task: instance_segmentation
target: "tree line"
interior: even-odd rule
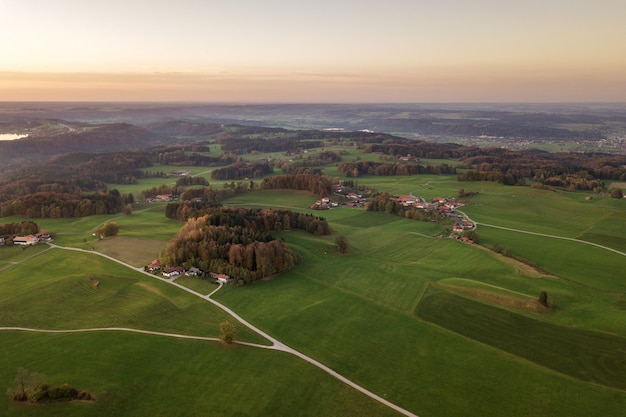
[[[247,164],[243,162],[238,162],[233,164],[232,164],[225,167],[216,169],[211,172],[211,178],[215,180],[240,180],[250,178],[258,178],[273,173],[273,167],[266,163]]]
[[[328,177],[319,175],[309,174],[286,174],[284,175],[278,175],[264,178],[261,184],[261,189],[282,189],[303,190],[311,192],[322,197],[329,196],[332,191],[332,182]]]
[[[57,218],[80,217],[88,216],[98,214],[114,214],[122,211],[125,205],[125,201],[117,190],[79,195],[66,193],[42,192],[27,195],[8,202],[0,203],[0,217],[19,215],[31,218]]]
[[[0,236],[9,235],[18,235],[22,236],[26,235],[35,234],[39,232],[39,227],[35,222],[29,221],[22,221],[20,222],[8,223],[0,224]]]
[[[338,169],[344,176],[356,178],[363,175],[384,176],[403,176],[421,174],[433,174],[437,175],[444,174],[452,174],[456,173],[456,167],[447,164],[423,166],[416,163],[395,163],[393,164],[368,161],[357,161],[353,162],[346,162],[339,164]]]
[[[217,226],[241,227],[266,233],[273,231],[300,229],[318,236],[330,234],[332,231],[328,223],[324,218],[308,214],[297,213],[287,209],[253,208],[239,208],[224,206],[218,206],[186,201],[178,203],[169,203],[166,208],[166,216],[171,219],[187,222],[190,218],[203,217],[206,224]]]
[[[241,154],[256,152],[268,153],[269,152],[280,152],[295,151],[299,149],[309,149],[318,148],[324,146],[324,142],[313,140],[303,140],[302,138],[282,136],[269,138],[253,138],[237,136],[233,134],[227,134],[220,137],[217,142],[221,145],[221,150],[228,153]]]

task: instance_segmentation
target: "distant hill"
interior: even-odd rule
[[[17,140],[0,142],[0,172],[21,167],[25,165],[47,161],[55,157],[77,152],[101,153],[118,151],[135,150],[156,146],[168,142],[167,136],[157,134],[146,129],[125,123],[118,123],[102,125],[79,125],[68,123],[61,133],[54,134],[39,130],[29,137]]]
[[[163,121],[149,124],[145,127],[152,132],[160,135],[164,135],[180,137],[194,137],[199,138],[209,136],[223,131],[223,125],[216,123],[198,123],[183,121]]]

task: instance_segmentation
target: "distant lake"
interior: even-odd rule
[[[28,137],[28,135],[26,134],[0,134],[0,141],[5,140],[14,140]]]

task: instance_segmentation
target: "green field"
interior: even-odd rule
[[[378,190],[426,197],[455,196],[460,188],[476,192],[461,209],[477,222],[481,245],[510,247],[516,257],[539,268],[451,239],[440,237],[442,226],[360,209],[336,209],[316,213],[306,208],[318,198],[308,193],[279,190],[244,192],[224,204],[253,207],[285,207],[326,217],[335,233],[320,238],[300,231],[275,232],[302,257],[297,267],[270,280],[239,288],[226,286],[212,297],[285,344],[317,360],[369,390],[420,416],[621,416],[626,408],[626,281],[623,277],[626,256],[579,242],[525,233],[531,232],[589,241],[626,252],[626,201],[597,197],[588,202],[584,193],[564,193],[486,183],[458,183],[455,176],[414,176],[410,177],[363,177],[358,182]],[[41,407],[16,406],[3,396],[0,406],[10,416],[49,415],[151,415],[275,416],[279,415],[378,416],[399,415],[296,357],[281,352],[246,346],[229,347],[217,342],[118,332],[47,334],[1,331],[0,336],[6,353],[0,361],[0,388],[10,388],[18,366],[46,374],[51,384],[67,382],[93,393],[98,401]],[[173,286],[98,256],[101,252],[138,267],[152,260],[182,224],[164,218],[164,204],[138,204],[131,215],[97,216],[82,219],[36,220],[40,227],[55,233],[56,244],[86,249],[90,254],[43,247],[0,248],[0,326],[51,329],[80,329],[98,327],[124,327],[207,337],[219,337],[219,324],[230,316],[206,301]],[[107,220],[120,224],[120,236],[97,241],[90,233]],[[179,278],[176,283],[205,295],[217,286],[194,278]],[[238,323],[236,340],[267,344],[262,337]],[[342,256],[334,251],[334,238],[341,233],[349,238],[351,253]],[[543,309],[536,301],[543,290],[555,301],[553,309]],[[149,188],[151,180],[132,187],[136,190]]]

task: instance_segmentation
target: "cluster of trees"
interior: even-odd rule
[[[117,190],[113,190],[109,192],[100,192],[92,194],[86,194],[80,195],[63,193],[47,192],[42,192],[28,195],[11,201],[0,203],[0,217],[19,215],[31,218],[57,218],[80,217],[88,216],[96,214],[114,214],[120,212],[124,209],[125,201]]]
[[[486,181],[497,182],[506,185],[523,185],[527,183],[523,176],[516,175],[510,172],[504,173],[493,171],[485,171],[469,170],[464,173],[457,176],[457,181]]]
[[[322,175],[322,169],[315,167],[309,167],[299,166],[293,163],[286,162],[278,164],[278,167],[282,170],[283,174],[296,175],[306,174],[315,175]]]
[[[204,186],[208,186],[209,184],[207,180],[203,177],[197,176],[191,177],[193,176],[185,176],[177,179],[175,185],[176,187],[181,186],[200,185]]]
[[[118,234],[119,230],[119,226],[114,222],[108,222],[95,229],[94,233],[97,237],[101,238],[106,237],[115,236]]]
[[[311,192],[322,197],[329,196],[332,191],[332,183],[329,177],[311,174],[285,174],[264,178],[261,184],[261,189],[281,189],[304,190]]]
[[[393,164],[368,161],[357,161],[353,162],[347,162],[339,164],[338,169],[342,174],[348,177],[358,177],[362,175],[387,176],[403,176],[421,174],[452,174],[456,173],[455,167],[446,164],[429,166],[425,167],[419,164],[413,163],[395,163]]]
[[[93,401],[94,399],[90,393],[79,390],[67,384],[63,384],[59,386],[51,386],[43,381],[44,376],[36,372],[29,372],[22,368],[18,368],[18,372],[15,378],[15,386],[14,390],[8,389],[14,402],[27,402],[35,404],[41,404],[61,402],[76,400],[87,401]]]
[[[372,143],[370,138],[369,142],[361,143],[360,147],[367,153],[381,153],[385,155],[398,156],[410,156],[418,158],[443,159],[457,159],[470,156],[476,154],[480,148],[474,147],[469,147],[461,145],[449,143],[438,143],[419,140],[411,140],[395,137],[384,137],[378,139],[382,141],[377,143]]]
[[[549,177],[543,180],[541,184],[552,187],[570,190],[585,190],[597,192],[602,192],[604,188],[604,181],[597,179],[593,179],[588,175],[582,174],[577,175],[563,175],[556,177]]]
[[[44,172],[31,175],[26,174],[22,177],[11,176],[6,178],[0,185],[0,202],[4,202],[27,196],[31,194],[52,192],[63,194],[72,194],[79,195],[84,192],[94,191],[107,188],[103,182],[84,177],[66,178],[59,178],[55,179],[55,175],[54,171]]]
[[[203,217],[205,223],[217,226],[240,227],[263,232],[267,232],[283,230],[300,229],[319,236],[330,234],[332,230],[324,218],[306,214],[298,213],[285,209],[240,208],[197,204],[167,204],[166,215],[170,218],[184,221],[196,217]]]
[[[230,153],[225,153],[218,156],[205,155],[198,152],[209,152],[210,148],[207,146],[200,146],[188,145],[175,148],[171,148],[161,149],[157,151],[156,160],[163,165],[186,166],[203,166],[207,167],[228,165],[239,161],[242,159]]]
[[[0,224],[0,236],[7,235],[20,235],[22,236],[31,234],[35,234],[39,232],[39,228],[37,224],[31,221],[21,221],[23,222],[8,223]]]
[[[305,140],[303,138],[290,136],[281,136],[270,138],[251,138],[238,136],[232,135],[224,135],[216,141],[221,145],[222,151],[237,154],[242,154],[254,152],[280,152],[295,151],[299,149],[310,149],[322,147],[325,144],[321,141]],[[237,133],[241,134],[241,131]]]
[[[316,167],[316,166],[332,164],[338,162],[342,160],[342,155],[344,155],[345,151],[336,152],[328,150],[323,150],[318,154],[314,155],[310,155],[305,158],[301,155],[296,156],[293,163],[297,166],[302,167]],[[289,155],[290,153],[286,153]]]
[[[256,230],[248,227],[220,225],[213,225],[209,215],[198,218],[190,218],[168,245],[161,256],[161,260],[164,265],[192,265],[208,271],[226,274],[237,281],[240,286],[265,277],[291,269],[297,264],[298,256],[288,248],[282,240],[274,239],[269,232]]]
[[[43,179],[58,178],[73,178],[78,177],[95,180],[105,183],[126,184],[134,184],[138,179],[146,177],[144,169],[153,166],[153,156],[148,152],[129,152],[117,152],[101,154],[75,153],[62,156],[44,165],[39,166],[35,169],[42,171],[39,175]],[[52,177],[45,176],[45,171],[53,170],[56,176]]]
[[[342,151],[338,153],[331,151],[323,151],[317,155],[311,155],[303,159],[301,154],[295,158],[287,162],[285,161],[274,161],[274,166],[281,169],[284,174],[289,174],[293,175],[298,174],[307,174],[322,175],[322,170],[319,166],[339,162],[342,158],[342,154],[346,151]]]
[[[215,180],[238,180],[250,178],[258,178],[273,173],[273,169],[272,166],[266,163],[258,164],[247,164],[242,162],[238,162],[222,168],[216,169],[211,172],[211,178]]]

